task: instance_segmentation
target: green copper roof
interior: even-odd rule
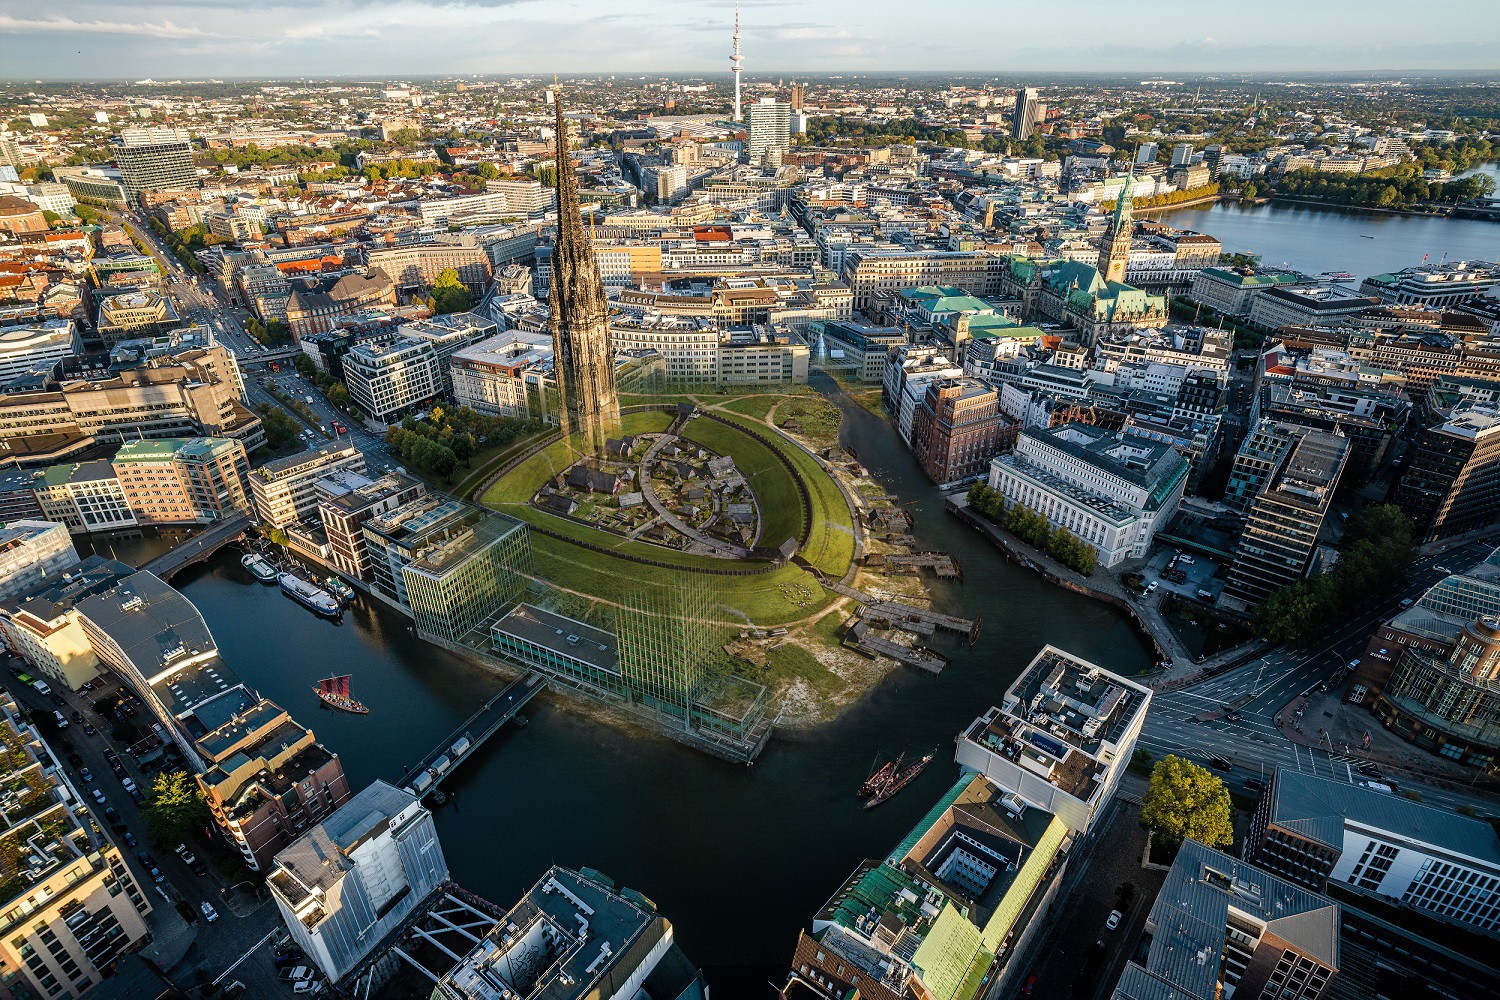
[[[965,772],[945,794],[941,796],[887,857],[887,864],[894,865],[907,855],[922,837],[953,804],[974,780],[985,780],[973,772]]]
[[[937,920],[913,956],[912,965],[918,970],[923,984],[936,1000],[969,1000],[976,995],[980,985],[995,960],[994,952],[982,947],[980,931],[949,904],[944,906]]]

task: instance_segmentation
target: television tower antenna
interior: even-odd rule
[[[736,0],[733,39],[733,49],[731,59],[734,84],[734,104],[733,121],[738,122],[743,122],[741,100],[741,87],[742,57],[740,49],[740,27],[739,4]]]

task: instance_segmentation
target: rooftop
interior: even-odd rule
[[[1270,821],[1278,826],[1336,850],[1343,850],[1346,823],[1377,830],[1463,855],[1494,866],[1500,866],[1500,839],[1489,823],[1360,786],[1279,768],[1270,791],[1272,798]]]
[[[1220,980],[1231,914],[1236,916],[1236,934],[1244,934],[1246,924],[1263,927],[1259,936],[1272,935],[1331,969],[1338,968],[1340,923],[1338,904],[1189,839],[1183,843],[1151,911],[1149,921],[1155,929],[1144,966],[1131,962],[1121,979],[1114,997],[1135,1000],[1213,1000],[1222,995]]]
[[[597,669],[616,674],[620,674],[618,640],[615,634],[528,604],[520,604],[494,624],[493,633],[510,635],[526,643],[582,661]]]

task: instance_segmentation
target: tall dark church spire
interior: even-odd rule
[[[550,323],[555,349],[555,377],[562,404],[560,414],[562,429],[580,453],[603,456],[607,438],[619,436],[620,418],[604,288],[588,229],[582,221],[578,200],[577,184],[568,149],[568,124],[564,116],[561,90],[554,88],[557,145],[555,162],[558,221],[558,233],[553,253],[550,293]]]

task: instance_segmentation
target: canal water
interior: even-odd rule
[[[1419,264],[1426,254],[1435,262],[1446,254],[1449,260],[1476,259],[1494,261],[1500,258],[1500,223],[1484,220],[1411,216],[1270,202],[1253,205],[1218,202],[1207,205],[1183,208],[1149,216],[1172,226],[1202,232],[1220,239],[1226,252],[1260,254],[1264,266],[1287,266],[1315,275],[1325,272],[1347,272],[1355,275],[1354,284],[1365,277]],[[1498,169],[1490,164],[1483,171],[1496,177]]]
[[[688,954],[705,968],[720,999],[769,996],[768,981],[782,981],[798,932],[861,859],[887,853],[957,775],[951,744],[956,733],[993,703],[1041,646],[1048,641],[1127,674],[1146,669],[1150,657],[1124,618],[1103,605],[1048,586],[1011,563],[947,513],[902,444],[881,418],[845,400],[845,438],[888,491],[916,502],[916,534],[924,546],[959,555],[968,581],[943,588],[941,606],[984,619],[982,639],[935,677],[902,669],[838,721],[816,732],[773,740],[759,763],[750,769],[728,765],[660,738],[614,728],[548,695],[528,707],[529,727],[502,731],[445,784],[456,800],[437,811],[437,825],[451,869],[459,883],[502,905],[509,905],[551,864],[594,867],[653,898],[673,924]],[[228,551],[206,566],[185,572],[176,582],[203,613],[232,669],[263,694],[286,706],[338,754],[355,788],[376,778],[395,779],[501,686],[497,678],[411,636],[403,617],[360,604],[336,624],[316,618],[273,588],[256,584]],[[894,751],[938,748],[937,760],[913,785],[876,811],[864,812],[853,795],[877,751]],[[334,672],[353,674],[353,693],[372,708],[361,718],[321,709],[312,693],[315,681]]]

